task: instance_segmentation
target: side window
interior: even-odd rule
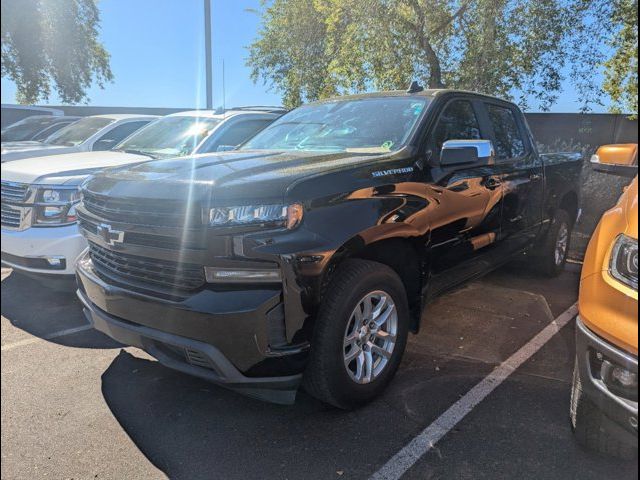
[[[447,105],[439,118],[437,123],[433,130],[428,145],[436,159],[439,155],[444,143],[449,140],[467,140],[482,139],[481,135],[479,123],[471,102],[466,100],[456,100]]]
[[[495,145],[497,157],[503,160],[522,157],[526,154],[526,149],[524,140],[512,109],[495,105],[487,104],[487,112],[495,134]]]
[[[198,153],[218,152],[219,147],[234,147],[241,144],[255,135],[260,131],[274,121],[270,119],[253,119],[238,122],[226,128],[220,135],[216,135],[208,141],[199,149]]]
[[[94,144],[92,150],[97,151],[110,150],[123,140],[136,131],[148,123],[150,121],[134,121],[132,122],[128,122],[115,127],[98,139]]]
[[[50,135],[51,135],[62,128],[70,124],[68,123],[64,123],[60,122],[53,125],[47,128],[40,132],[31,139],[37,141],[43,141]]]

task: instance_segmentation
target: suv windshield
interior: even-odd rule
[[[170,116],[157,120],[117,145],[116,150],[138,153],[155,157],[173,157],[191,154],[203,139],[207,137],[220,121],[219,119],[193,116]]]
[[[46,139],[45,143],[62,146],[74,146],[82,143],[104,127],[116,120],[100,117],[86,117],[58,131]]]
[[[429,101],[429,98],[403,97],[390,97],[363,98],[354,100],[337,100],[303,106],[285,115],[265,129],[244,145],[241,149],[272,150],[324,151],[368,153],[383,153],[396,150],[404,145]]]
[[[19,141],[23,141],[30,140],[38,133],[52,124],[58,121],[55,117],[49,116],[32,116],[11,125],[5,129],[2,130],[1,137],[2,142]]]

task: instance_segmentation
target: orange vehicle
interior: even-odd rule
[[[576,333],[576,359],[570,408],[572,427],[579,442],[592,449],[623,458],[637,458],[638,435],[638,207],[637,144],[602,146],[592,160],[596,171],[634,177],[613,208],[604,213],[590,241],[582,269]]]

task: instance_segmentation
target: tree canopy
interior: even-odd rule
[[[1,35],[2,41],[1,74],[15,82],[17,89],[17,99],[19,103],[29,104],[48,99],[53,89],[64,103],[78,103],[87,100],[86,90],[95,82],[101,87],[113,78],[109,63],[109,55],[98,39],[99,11],[94,0],[1,0]]]
[[[637,19],[634,12],[635,26],[623,27],[629,19],[622,7],[632,9],[637,0],[615,0],[620,6],[603,0],[380,0],[263,0],[262,25],[258,37],[249,48],[248,63],[255,81],[261,80],[283,94],[283,102],[289,106],[333,95],[371,90],[404,88],[415,78],[431,88],[447,87],[467,89],[515,99],[526,109],[531,99],[544,111],[558,99],[564,78],[571,77],[579,91],[585,109],[602,98],[597,72],[605,64],[607,49],[616,48],[616,55],[606,63],[607,79],[605,86],[614,101],[623,104],[632,96],[633,78],[628,65],[633,52],[630,46],[635,30],[636,94],[637,100]],[[594,32],[594,27],[600,28],[605,19],[610,23],[608,28]]]

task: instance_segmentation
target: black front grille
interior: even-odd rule
[[[148,286],[166,289],[191,290],[197,289],[205,283],[203,266],[192,264],[188,264],[131,255],[109,250],[90,242],[90,254],[96,271],[109,279],[132,284],[139,287]]]
[[[194,202],[190,203],[182,201],[164,199],[160,200],[144,199],[134,198],[136,199],[115,198],[84,192],[83,197],[83,205],[86,210],[102,219],[138,225],[147,225],[173,227],[197,227],[203,224],[199,206]]]
[[[180,236],[181,237],[138,232],[126,231],[124,238],[124,243],[126,244],[159,248],[174,250],[191,249],[200,249],[204,248],[203,232],[194,235]],[[91,219],[85,217],[79,211],[79,226],[86,231],[95,235],[97,234],[98,223]]]
[[[1,208],[1,225],[5,227],[14,228],[19,228],[21,223],[21,211],[18,209],[2,203]]]
[[[0,185],[1,189],[1,197],[3,202],[11,202],[20,203],[25,201],[28,193],[28,184],[10,182],[6,182],[2,181]]]

